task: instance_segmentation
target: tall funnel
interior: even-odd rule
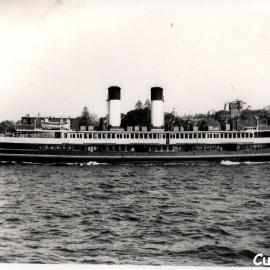
[[[164,106],[163,89],[160,87],[152,87],[151,90],[151,125],[154,127],[163,127],[164,125]]]
[[[121,88],[117,86],[112,86],[108,88],[108,100],[109,118],[109,125],[113,127],[119,127],[121,123]]]

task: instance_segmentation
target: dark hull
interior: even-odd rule
[[[70,148],[62,149],[63,145],[53,146],[48,144],[46,149],[42,145],[34,144],[4,143],[0,143],[0,161],[7,161],[32,162],[48,163],[83,162],[95,161],[100,162],[105,162],[138,161],[164,161],[168,162],[172,161],[197,160],[214,160],[219,161],[223,160],[238,161],[266,161],[270,160],[270,145],[264,145],[264,147],[260,149],[253,149],[235,150],[237,146],[235,145],[223,145],[223,151],[213,150],[206,150],[202,151],[198,150],[191,150],[187,147],[185,151],[142,151],[146,148],[138,148],[137,151],[101,151],[90,152],[87,150],[89,146],[81,145],[70,145]]]
[[[85,162],[93,161],[102,162],[109,162],[109,163],[125,161],[164,161],[168,162],[173,161],[198,160],[210,160],[219,161],[223,160],[238,161],[266,161],[270,160],[270,153],[203,153],[205,154],[199,153],[149,153],[111,153],[107,154],[103,153],[95,153],[91,155],[82,154],[76,153],[61,153],[56,154],[34,153],[0,153],[0,161],[7,161],[30,162],[46,163]]]

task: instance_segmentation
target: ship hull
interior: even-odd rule
[[[100,145],[78,144],[43,144],[21,143],[14,143],[2,142],[0,145],[0,160],[2,161],[37,162],[46,163],[85,162],[94,161],[101,162],[105,162],[138,161],[164,161],[201,160],[210,160],[251,161],[265,161],[270,160],[270,144],[260,145],[260,148],[253,147],[257,145],[250,144],[249,147],[238,151],[240,145],[234,144],[221,145],[201,148],[202,150],[194,150],[193,145],[182,145],[181,148],[171,146],[171,151],[168,147],[164,147],[168,151],[161,151],[162,148],[158,145],[154,147],[155,151],[150,151],[149,145],[135,145],[132,147],[136,151],[127,151],[128,147],[125,145],[114,147],[110,152],[107,144]],[[172,149],[181,149],[178,151],[173,151]]]
[[[200,160],[212,160],[219,161],[223,160],[238,161],[266,161],[270,160],[270,152],[252,153],[242,153],[237,151],[232,153],[212,153],[208,152],[204,153],[137,153],[94,153],[90,154],[76,153],[29,153],[29,150],[27,153],[23,152],[18,153],[10,152],[0,153],[0,160],[3,161],[34,162],[43,163],[87,162],[91,161],[104,162],[115,163],[113,162],[132,161],[136,162],[139,161],[164,161],[168,162],[173,161]]]

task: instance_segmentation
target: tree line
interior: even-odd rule
[[[15,127],[15,122],[7,120],[0,122],[0,133],[10,133],[15,132],[16,128]]]

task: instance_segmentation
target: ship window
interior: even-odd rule
[[[138,139],[139,138],[139,134],[136,133],[135,135],[135,139]]]
[[[205,133],[203,133],[202,136],[202,138],[205,138]]]
[[[111,134],[109,132],[107,135],[108,140],[109,139],[111,138]]]
[[[151,140],[152,138],[152,134],[150,132],[149,137]]]
[[[193,135],[192,137],[193,134],[189,134],[189,138],[192,139]]]
[[[240,138],[240,133],[238,133],[237,136],[237,138]]]
[[[89,133],[89,138],[92,139],[92,133]]]
[[[176,138],[179,139],[179,134],[176,134]]]
[[[248,133],[246,133],[246,138],[248,138]]]
[[[181,139],[185,138],[184,137],[184,134],[180,134]]]
[[[236,133],[233,133],[233,138],[236,138]]]
[[[198,138],[197,137],[197,134],[194,134],[194,139]]]
[[[84,134],[84,138],[87,139],[87,134]]]
[[[153,134],[153,139],[156,139],[156,134]]]
[[[231,133],[228,134],[230,139],[231,137],[232,139],[232,134]]]
[[[147,139],[148,138],[147,134],[144,134],[144,139]]]
[[[212,134],[208,134],[208,138],[212,138]]]
[[[103,134],[103,138],[105,139],[106,138],[106,134],[104,132]]]
[[[143,134],[140,134],[140,139],[143,139]]]
[[[110,134],[112,135],[112,139],[116,138],[115,137],[115,134],[113,133],[114,134]]]
[[[131,135],[131,139],[134,139],[134,134],[132,133],[133,134],[129,134]]]
[[[251,132],[250,134],[250,138],[253,138],[253,134]]]
[[[188,137],[188,134],[185,134],[185,139],[189,138]]]
[[[163,139],[167,138],[166,137],[165,133],[164,135],[163,133]]]
[[[265,137],[270,137],[270,132],[268,131],[263,131],[265,132],[260,132],[258,133],[258,137],[262,137],[267,138]]]
[[[201,137],[201,133],[199,133],[198,136],[199,140]]]

